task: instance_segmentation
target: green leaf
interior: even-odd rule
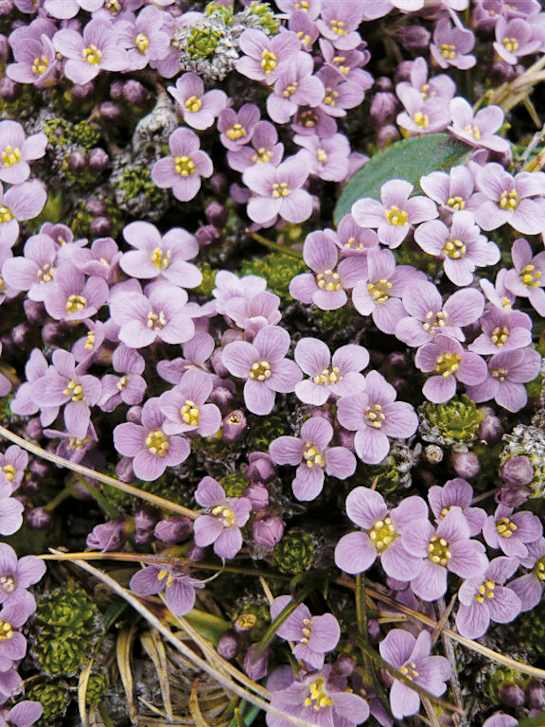
[[[421,177],[434,171],[447,170],[456,164],[461,163],[470,150],[468,146],[444,133],[437,133],[401,141],[394,144],[386,150],[375,155],[351,178],[345,187],[337,203],[334,214],[336,223],[350,211],[354,202],[365,197],[379,199],[380,188],[386,182],[392,179],[404,179],[417,186]]]

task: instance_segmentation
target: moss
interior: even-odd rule
[[[204,26],[195,26],[190,32],[186,40],[186,51],[192,60],[205,60],[213,57],[221,41],[224,33],[220,30],[212,27]]]
[[[36,727],[50,727],[63,718],[70,703],[71,697],[68,686],[60,681],[51,681],[32,685],[25,691],[25,698],[31,700],[40,702],[43,708],[43,714],[40,720],[36,723]]]
[[[228,497],[241,497],[248,487],[248,482],[245,475],[238,471],[227,473],[221,480],[221,484],[225,491]]]
[[[215,281],[216,271],[209,263],[205,262],[198,265],[202,275],[202,281],[200,285],[192,290],[196,294],[208,298],[210,297],[215,286]]]
[[[256,275],[265,278],[269,289],[285,301],[292,301],[291,297],[289,293],[289,285],[293,277],[305,271],[306,267],[304,261],[281,253],[274,252],[265,256],[247,260],[242,264],[241,271],[241,275]]]
[[[313,535],[298,529],[294,529],[284,535],[284,536],[274,549],[273,554],[273,560],[275,565],[282,574],[299,575],[310,569],[314,564],[317,553],[317,545],[316,540]]]
[[[267,451],[271,442],[278,437],[288,433],[286,430],[286,418],[280,414],[272,413],[265,417],[248,416],[248,426],[245,433],[245,439],[249,451],[257,450],[260,451]]]

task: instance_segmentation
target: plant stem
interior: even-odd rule
[[[278,629],[305,599],[308,594],[314,589],[314,586],[307,586],[299,595],[293,598],[270,624],[258,645],[258,651],[263,652],[273,639]]]
[[[261,235],[258,233],[248,230],[247,233],[249,237],[263,246],[271,250],[291,257],[298,260],[302,260],[303,258],[302,254],[290,248],[278,244]]]

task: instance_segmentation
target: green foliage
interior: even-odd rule
[[[299,529],[293,529],[284,535],[282,539],[275,547],[273,553],[273,559],[275,565],[282,574],[299,575],[310,569],[313,565],[315,561],[317,546],[314,536]]]
[[[241,270],[241,275],[256,275],[265,278],[267,285],[270,290],[284,300],[292,299],[289,293],[289,284],[292,278],[306,270],[306,266],[303,260],[277,252],[260,257],[245,260],[242,265]]]
[[[31,700],[40,702],[43,708],[43,714],[41,719],[36,723],[36,727],[50,727],[64,717],[69,704],[71,700],[71,696],[67,686],[62,681],[51,681],[32,685],[25,691],[25,698]]]
[[[115,194],[117,203],[125,210],[129,212],[136,212],[140,210],[149,208],[151,210],[163,206],[166,198],[165,191],[157,187],[151,179],[151,172],[149,166],[145,164],[135,164],[125,166],[121,171],[116,181],[115,188]]]
[[[426,402],[419,408],[420,420],[420,430],[422,438],[427,441],[445,445],[468,445],[477,438],[479,427],[484,417],[483,411],[467,396],[462,395],[442,404],[435,404],[431,402]]]
[[[215,281],[216,271],[208,262],[203,262],[198,266],[201,272],[203,278],[201,284],[197,287],[193,289],[195,294],[205,297],[210,297],[215,286]]]
[[[227,25],[231,25],[233,18],[233,9],[222,4],[218,2],[209,2],[204,9],[204,14],[209,17],[213,17],[218,19]]]
[[[50,145],[56,147],[73,146],[73,145],[82,147],[87,150],[96,146],[100,142],[101,134],[99,127],[94,124],[84,120],[75,124],[62,117],[51,117],[44,122],[43,129]]]
[[[223,36],[223,32],[219,29],[207,26],[196,26],[191,29],[186,41],[186,51],[192,60],[205,60],[214,56],[217,49]]]
[[[421,177],[433,171],[446,170],[458,163],[462,162],[469,150],[467,146],[444,133],[439,134],[431,134],[398,142],[384,151],[373,156],[347,183],[336,206],[334,216],[337,222],[349,211],[356,200],[366,197],[379,199],[381,185],[392,179],[404,179],[417,186]]]
[[[249,450],[267,451],[270,444],[274,439],[287,433],[286,417],[280,413],[271,413],[265,417],[247,416],[248,426],[245,433],[246,444]]]
[[[241,497],[248,487],[248,482],[244,474],[238,471],[227,473],[221,480],[221,484],[225,491],[228,497]]]
[[[258,20],[259,27],[266,33],[270,35],[273,35],[279,32],[280,24],[279,18],[275,14],[268,3],[259,2],[255,0],[248,5],[247,13],[251,16],[255,16]]]
[[[87,686],[86,699],[87,706],[98,706],[105,695],[108,689],[108,680],[106,674],[103,672],[94,672],[90,674]]]

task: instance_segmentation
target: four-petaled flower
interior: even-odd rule
[[[193,199],[199,191],[201,186],[201,177],[209,178],[213,172],[213,165],[209,155],[201,150],[199,137],[193,131],[183,128],[178,128],[169,136],[169,145],[170,155],[159,159],[153,166],[151,174],[153,182],[160,188],[172,188],[175,198],[183,202]]]

